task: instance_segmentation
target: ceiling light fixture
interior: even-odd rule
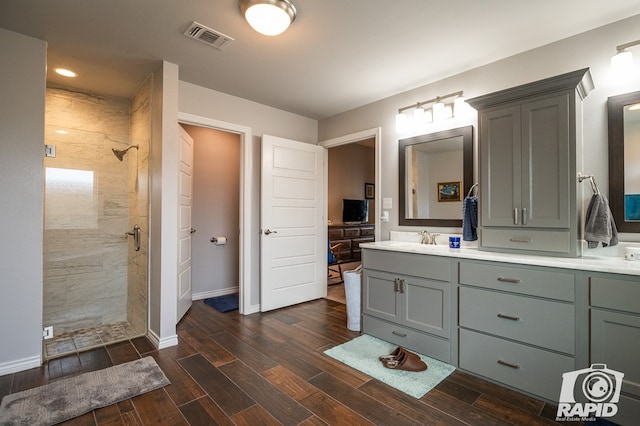
[[[65,77],[71,77],[69,78],[77,77],[77,73],[68,69],[60,68],[54,68],[54,71],[58,74]]]
[[[468,105],[464,102],[463,91],[459,91],[438,97],[400,108],[396,116],[396,130],[400,133],[425,122],[434,122],[455,116],[462,116],[468,108]],[[404,112],[413,109],[413,114],[410,116]],[[454,100],[445,103],[444,100],[454,98]],[[430,105],[430,108],[425,108],[426,105]]]
[[[293,4],[288,0],[239,0],[239,7],[241,12],[251,27],[258,32],[264,35],[271,36],[279,35],[285,31],[295,19],[296,15],[296,10]]]
[[[634,46],[640,45],[640,40],[636,40],[631,42],[616,46],[616,53],[611,59],[612,69],[617,72],[628,72],[632,66],[633,60],[632,52],[625,50]]]

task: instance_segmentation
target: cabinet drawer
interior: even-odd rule
[[[560,393],[563,373],[575,370],[575,362],[573,358],[501,339],[466,330],[460,328],[459,357],[459,367],[466,370],[553,401],[557,401]]]
[[[481,247],[487,248],[545,252],[561,254],[569,254],[571,246],[570,241],[570,233],[562,231],[553,231],[531,230],[525,228],[503,229],[494,229],[486,227],[482,229],[480,236],[481,240],[480,243]]]
[[[590,291],[591,305],[599,307],[607,308],[635,313],[640,313],[640,277],[636,277],[628,280],[604,277],[590,277]]]
[[[361,238],[353,239],[352,242],[353,242],[352,249],[357,250],[355,249],[360,249],[360,244],[361,244],[374,241],[374,237],[365,237]]]
[[[460,267],[460,283],[475,286],[512,292],[566,301],[574,301],[575,295],[574,291],[575,279],[574,274],[540,269],[528,269],[521,267],[506,266],[499,264],[483,263],[461,262]]]
[[[345,238],[356,237],[360,236],[360,228],[344,228],[344,236]]]
[[[344,235],[343,234],[343,229],[335,229],[329,228],[328,231],[328,236],[329,240],[333,240],[342,239]]]
[[[363,333],[369,334],[377,337],[381,339],[434,358],[447,363],[451,363],[450,356],[450,341],[433,336],[396,324],[384,321],[367,315],[363,315]],[[373,354],[377,356],[383,354]]]
[[[373,226],[369,226],[371,227],[361,227],[360,230],[360,236],[373,236],[375,233],[375,227]]]
[[[450,281],[450,261],[448,258],[426,255],[404,253],[372,249],[363,249],[363,267],[377,270],[406,275],[410,275],[444,281]]]
[[[459,320],[461,326],[569,354],[575,354],[575,319],[574,306],[570,304],[545,300],[466,287],[460,287]]]

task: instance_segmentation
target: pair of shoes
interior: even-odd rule
[[[384,355],[379,357],[384,367],[391,369],[395,369],[407,371],[423,371],[428,368],[427,364],[423,362],[417,354],[408,351],[401,347],[398,347],[388,355]]]

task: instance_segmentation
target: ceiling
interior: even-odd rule
[[[526,1],[502,0],[293,0],[299,14],[290,29],[280,36],[267,37],[254,32],[242,18],[235,0],[0,0],[0,27],[48,41],[48,67],[70,67],[80,74],[72,83],[47,73],[52,82],[107,95],[129,98],[144,79],[163,60],[179,65],[181,80],[315,119],[322,119],[452,75],[640,13],[639,0],[548,0]],[[182,35],[193,20],[235,39],[225,50],[219,50]]]

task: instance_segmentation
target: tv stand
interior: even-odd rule
[[[333,224],[328,226],[328,238],[331,246],[341,243],[336,254],[340,263],[360,261],[361,257],[361,253],[360,244],[362,243],[375,241],[374,231],[375,229],[374,224],[362,223],[343,223],[339,224]]]

